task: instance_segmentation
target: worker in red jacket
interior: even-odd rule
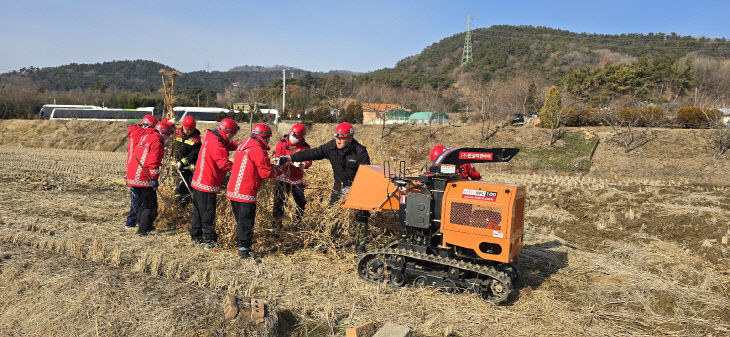
[[[283,214],[283,207],[287,193],[291,193],[294,199],[296,206],[296,217],[293,222],[295,224],[300,224],[306,204],[303,181],[304,169],[309,168],[312,164],[311,160],[303,162],[287,162],[280,168],[280,172],[276,178],[276,184],[274,192],[274,197],[273,216],[275,220],[276,226],[280,228]],[[299,151],[310,149],[304,138],[306,134],[306,127],[302,124],[294,124],[288,134],[281,138],[276,145],[275,153],[275,157],[284,156],[288,156]]]
[[[479,171],[475,169],[468,163],[460,166],[459,171],[463,179],[481,180],[481,176]],[[430,152],[430,160],[433,161],[443,152],[448,148],[442,145],[435,145]]]
[[[238,254],[240,258],[250,258],[256,209],[257,193],[262,183],[262,179],[274,177],[274,170],[267,152],[269,148],[268,144],[272,133],[270,128],[265,124],[255,124],[250,136],[237,147],[234,157],[234,161],[226,196],[230,200],[237,225]]]
[[[174,124],[164,121],[157,124],[155,128],[156,132],[144,135],[139,140],[133,150],[130,161],[127,166],[127,175],[126,173],[127,184],[138,197],[141,202],[137,211],[137,216],[139,223],[137,234],[141,236],[146,236],[150,231],[154,230],[153,223],[158,215],[157,208],[158,207],[156,190],[159,185],[158,180],[160,172],[159,170],[164,154],[164,146],[165,142],[174,131]]]
[[[226,173],[230,171],[233,164],[228,158],[228,152],[234,149],[234,144],[238,144],[232,140],[240,128],[233,119],[225,118],[219,124],[217,130],[207,130],[195,165],[195,169],[191,185],[193,192],[193,212],[190,233],[192,241],[196,243],[204,243],[207,250],[216,247],[217,235],[215,228],[216,204],[216,197],[221,188]]]
[[[127,136],[128,140],[128,146],[127,167],[132,159],[132,153],[134,148],[138,143],[139,140],[143,135],[155,132],[155,127],[158,122],[156,118],[152,115],[145,115],[139,124],[135,124],[129,125]],[[130,189],[130,209],[126,220],[125,229],[132,229],[136,227],[138,222],[137,216],[137,212],[140,202],[138,196]]]

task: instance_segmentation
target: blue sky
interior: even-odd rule
[[[211,70],[225,70],[244,64],[266,66],[280,64],[318,71],[337,69],[367,71],[394,66],[398,60],[418,53],[430,44],[464,30],[465,16],[471,12],[474,27],[487,27],[498,24],[546,26],[578,32],[600,33],[661,32],[710,37],[730,37],[730,1],[507,1],[396,1],[331,1],[327,0],[291,1],[176,1],[134,0],[116,1],[100,0],[66,1],[0,0],[0,73],[30,66],[43,67],[72,63],[91,63],[115,60],[140,59],[154,60],[184,71],[205,70],[209,64]]]

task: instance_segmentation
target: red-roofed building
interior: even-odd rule
[[[398,104],[372,103],[362,103],[363,117],[363,124],[380,124],[382,115],[391,110],[404,110],[410,112],[412,111],[403,107],[402,105]],[[386,124],[388,118],[386,116]]]

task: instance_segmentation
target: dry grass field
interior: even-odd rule
[[[261,262],[238,260],[233,249],[207,251],[190,243],[186,229],[190,218],[173,207],[163,207],[159,230],[144,239],[122,229],[130,198],[123,181],[125,156],[124,124],[41,121],[44,132],[30,134],[19,120],[0,123],[0,330],[5,335],[171,335],[204,336],[235,335],[243,329],[240,322],[222,319],[222,297],[227,293],[264,298],[280,311],[280,336],[343,335],[345,328],[365,321],[403,323],[422,336],[647,335],[730,335],[730,189],[728,158],[715,158],[702,149],[685,156],[672,155],[695,147],[681,130],[662,131],[658,141],[627,155],[608,142],[606,129],[573,130],[560,150],[544,149],[545,137],[539,130],[505,129],[497,133],[487,146],[519,146],[524,150],[512,163],[479,167],[485,180],[525,184],[528,190],[525,243],[520,262],[523,275],[507,305],[495,306],[469,294],[446,294],[429,289],[393,288],[362,282],[355,273],[356,257],[349,247],[318,254],[312,246],[351,237],[347,222],[334,239],[320,234],[346,213],[326,210],[330,182],[329,163],[319,162],[306,174],[308,206],[304,226],[272,232],[270,186],[264,186],[257,219],[255,251]],[[406,159],[409,166],[421,166],[430,146],[439,141],[451,146],[474,146],[479,129],[468,127],[443,129],[430,141],[423,129],[403,127],[381,144],[378,127],[357,127],[356,137],[368,147],[374,163],[393,158]],[[218,224],[223,247],[231,243],[233,225],[228,203],[220,199]],[[371,218],[375,243],[389,238],[386,214]],[[328,139],[331,125],[315,125],[307,141],[314,146]],[[170,196],[171,180],[162,179],[161,200]],[[584,145],[589,151],[572,153],[573,141]],[[80,134],[63,136],[56,128],[75,130]],[[540,163],[555,159],[553,168]],[[97,135],[99,143],[87,140]]]

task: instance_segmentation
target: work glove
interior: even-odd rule
[[[299,168],[303,166],[303,163],[299,162],[294,162],[291,164],[295,167]]]
[[[280,166],[281,166],[291,161],[291,160],[290,156],[285,156],[287,155],[278,157],[275,159],[276,161],[275,165]]]
[[[153,180],[149,181],[151,182],[151,187],[154,191],[155,190],[159,187],[159,183],[158,180]]]
[[[178,168],[176,169],[180,169],[184,166],[183,165],[182,161],[177,161],[175,164],[175,166]]]
[[[194,171],[195,167],[195,164],[191,164],[187,166],[182,167],[184,168],[183,169],[187,170]]]

